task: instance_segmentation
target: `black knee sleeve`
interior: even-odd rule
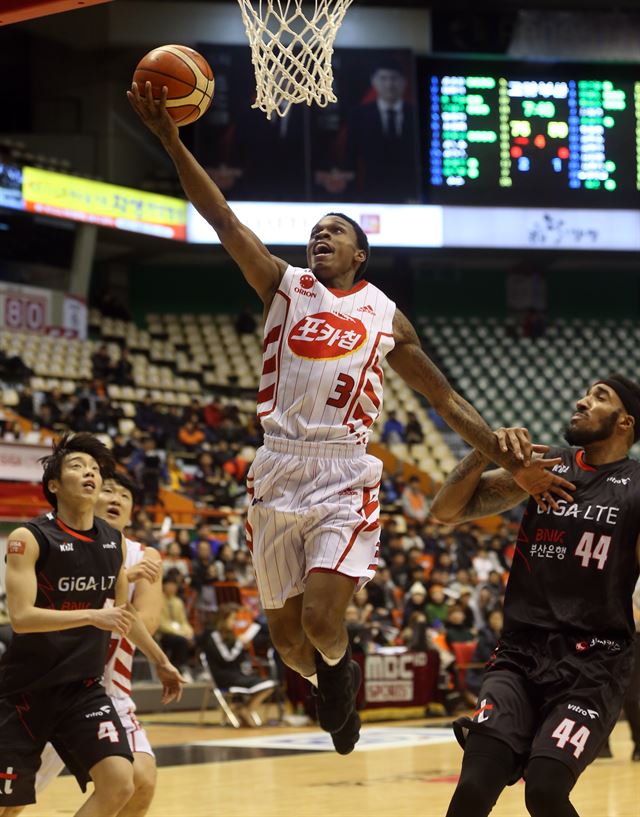
[[[470,734],[466,742],[460,778],[446,817],[485,817],[490,814],[501,792],[513,777],[518,764],[517,757],[507,744],[497,739],[476,734]]]
[[[569,795],[576,782],[573,772],[568,767],[558,760],[544,757],[538,757],[531,760],[527,766],[525,773],[525,801],[527,809],[531,817],[580,817],[569,800]]]

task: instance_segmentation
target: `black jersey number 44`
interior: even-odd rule
[[[548,457],[561,457],[563,462],[552,469],[577,486],[571,503],[558,499],[558,510],[540,511],[532,498],[527,505],[518,534],[514,559],[505,597],[505,631],[517,631],[535,627],[550,630],[560,629],[615,639],[632,637],[634,628],[631,597],[638,576],[637,543],[640,532],[640,463],[629,458],[597,467],[587,464],[583,450],[570,448],[550,449]]]

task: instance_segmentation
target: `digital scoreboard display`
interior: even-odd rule
[[[552,71],[542,65],[523,66],[519,63],[428,63],[428,145],[427,200],[434,203],[576,206],[640,207],[640,71],[625,73],[619,66],[554,66]]]

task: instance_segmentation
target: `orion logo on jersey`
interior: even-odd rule
[[[308,274],[303,274],[300,279],[300,286],[295,288],[295,292],[310,298],[315,298],[317,297],[316,293],[308,292],[315,284],[315,279],[312,275]]]
[[[322,312],[306,316],[293,327],[288,338],[288,346],[297,357],[315,360],[329,360],[341,358],[353,353],[363,346],[367,338],[367,331],[363,323],[358,319],[341,313]]]

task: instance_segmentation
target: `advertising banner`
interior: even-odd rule
[[[185,240],[187,203],[180,199],[30,167],[23,167],[23,199],[27,211],[165,238],[180,240]]]

